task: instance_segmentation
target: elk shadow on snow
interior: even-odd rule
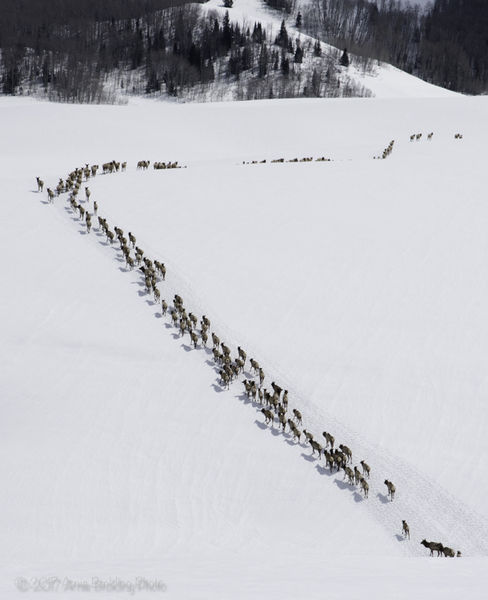
[[[382,503],[385,504],[389,503],[390,502],[389,497],[381,493],[377,493],[377,496]]]
[[[269,427],[264,423],[256,419],[254,422],[260,429],[264,431],[265,430]]]
[[[210,385],[214,390],[215,392],[220,393],[225,392],[226,390],[226,389],[222,387],[215,383],[214,383]]]
[[[359,493],[356,490],[353,495],[353,498],[356,503],[363,502],[364,500],[363,496]]]
[[[212,368],[215,373],[219,373],[219,369],[215,364],[215,363],[209,360],[205,361],[205,362],[208,366]]]
[[[340,490],[349,490],[351,491],[355,488],[352,485],[336,478],[335,480],[334,478],[334,482]]]
[[[317,459],[316,458],[313,454],[306,454],[303,452],[302,451],[301,455],[303,458],[305,460],[309,462],[313,462]]]
[[[291,446],[295,446],[296,444],[296,442],[288,437],[289,438],[285,438],[284,441],[285,443]]]
[[[406,539],[403,535],[397,534],[395,534],[394,538],[399,542],[404,542]]]
[[[181,346],[185,351],[186,352],[190,352],[194,349],[192,347],[187,345],[187,344],[182,343]]]
[[[331,469],[329,469],[324,467],[319,464],[316,464],[315,467],[317,471],[320,475],[326,475],[329,477],[330,477],[335,474],[329,470]]]

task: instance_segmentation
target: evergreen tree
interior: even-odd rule
[[[297,15],[295,25],[297,28],[301,28],[302,24],[302,15],[300,11],[299,11]]]
[[[350,63],[349,57],[347,52],[347,48],[344,48],[344,50],[339,62],[340,62],[340,65],[344,67],[348,67]]]
[[[224,7],[227,8],[232,8],[233,6],[233,0],[224,0]]]
[[[284,52],[283,52],[281,56],[281,70],[284,76],[287,78],[290,72],[290,63],[288,58]]]
[[[320,97],[321,79],[320,73],[315,69],[314,68],[312,76],[311,85],[312,94],[316,97]]]
[[[268,53],[266,45],[262,44],[259,58],[258,67],[258,77],[263,78],[267,75],[268,63]]]
[[[280,31],[277,37],[276,38],[275,43],[279,46],[283,48],[287,48],[289,42],[289,38],[287,30],[285,25],[285,21],[283,19],[282,21]]]
[[[252,52],[249,44],[246,44],[243,49],[241,55],[242,70],[247,70],[251,69],[253,60]]]
[[[304,54],[303,50],[300,45],[298,39],[297,42],[295,54],[294,59],[295,63],[299,63],[301,64],[303,60],[303,54]]]
[[[222,44],[225,49],[228,50],[231,48],[232,42],[232,27],[230,24],[230,19],[228,11],[226,11],[223,21],[222,32]]]
[[[273,54],[273,68],[276,72],[279,68],[279,55],[277,51],[274,51]]]

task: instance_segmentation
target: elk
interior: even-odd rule
[[[362,478],[362,476],[357,466],[355,464],[354,469],[354,475],[355,483],[357,486],[360,482]]]
[[[289,418],[287,422],[293,435],[294,439],[298,439],[298,442],[300,442],[301,433],[297,428],[294,422],[290,419]]]
[[[255,361],[252,357],[250,360],[251,368],[251,370],[257,373],[260,367],[257,361]]]
[[[287,423],[285,416],[282,414],[280,414],[279,417],[279,421],[283,431],[284,432],[286,431],[286,427]]]
[[[363,475],[365,475],[368,479],[370,475],[370,468],[368,464],[363,460],[361,460],[360,463],[363,470]]]
[[[261,408],[261,413],[264,415],[265,419],[265,423],[267,424],[271,423],[272,426],[274,420],[274,416],[272,412],[268,409],[264,408],[262,410]]]
[[[237,348],[239,356],[244,363],[244,366],[246,361],[246,356],[247,356],[245,351],[239,346]],[[202,319],[203,321],[203,316]]]
[[[352,451],[346,446],[342,444],[340,444],[339,447],[339,449],[343,452],[346,457],[348,462],[352,461]]]
[[[312,448],[312,456],[317,450],[319,458],[320,460],[322,453],[323,449],[321,445],[319,443],[312,439],[310,439],[310,444]]]
[[[384,483],[387,487],[388,495],[390,499],[390,501],[393,501],[396,489],[393,483],[390,481],[386,479],[384,482]]]
[[[410,538],[410,531],[408,523],[404,520],[402,520],[402,533],[404,537],[408,537],[409,540]]]
[[[354,474],[353,470],[349,467],[348,466],[344,466],[344,479],[347,477],[349,484],[354,485]]]
[[[443,546],[442,543],[432,542],[428,542],[428,541],[424,539],[419,543],[430,550],[430,554],[432,557],[435,550],[436,552],[439,557],[443,550]]]
[[[329,433],[325,431],[324,431],[322,435],[325,437],[326,441],[326,445],[330,445],[331,449],[333,450],[334,448],[335,438]]]
[[[279,397],[282,391],[282,388],[273,381],[271,384],[271,388],[272,387],[274,391],[278,396]]]

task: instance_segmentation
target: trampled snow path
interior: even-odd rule
[[[431,482],[414,467],[366,441],[361,434],[346,427],[323,408],[308,401],[269,357],[263,358],[258,343],[245,344],[249,356],[257,357],[266,374],[265,387],[273,379],[289,391],[293,402],[289,409],[298,408],[304,416],[303,428],[314,433],[316,441],[323,442],[321,432],[325,429],[335,436],[336,444],[345,443],[353,450],[353,465],[364,459],[371,467],[369,498],[364,499],[358,487],[350,485],[343,481],[342,473],[331,472],[325,468],[324,461],[311,456],[311,447],[305,443],[297,444],[292,442],[290,434],[279,433],[278,439],[283,438],[300,452],[304,460],[310,463],[310,476],[321,476],[330,484],[335,484],[358,505],[358,510],[365,510],[389,532],[396,532],[396,539],[403,540],[397,526],[404,518],[410,524],[411,541],[402,543],[404,554],[412,556],[424,555],[427,551],[419,545],[422,538],[441,542],[456,550],[461,549],[465,556],[483,556],[488,554],[488,524],[484,518],[472,511],[435,483]],[[178,267],[145,243],[145,239],[133,231],[137,239],[137,245],[145,250],[145,257],[166,263],[168,270],[165,282],[159,281],[159,290],[170,305],[175,293],[183,297],[186,309],[198,315],[212,314],[211,331],[215,331],[223,342],[230,346],[235,357],[237,345],[245,345],[236,338],[232,329],[216,317],[211,307],[204,307],[191,285],[178,272]],[[145,293],[142,279],[136,275],[138,271],[124,268],[125,260],[116,241],[112,247],[96,225],[87,237],[89,244],[95,239],[106,249],[105,253],[113,257],[120,270],[126,271],[130,284],[139,286],[139,294],[152,309],[156,306],[151,293]],[[259,404],[246,399],[240,382],[231,384],[230,390],[223,392],[256,408],[257,423],[264,429],[269,430],[263,425]],[[80,228],[80,234],[85,232],[83,221],[74,215],[64,195],[54,203],[59,215],[66,212]],[[391,479],[397,488],[394,502],[388,501],[384,479]],[[179,339],[178,329],[171,326],[171,320],[168,314],[163,320],[165,327],[162,332]],[[204,351],[200,343],[199,347],[202,357],[217,374],[219,368],[214,363],[209,350]],[[130,228],[129,223],[116,223],[99,208],[98,214],[106,218],[110,227],[117,225],[127,232]],[[194,351],[190,342],[185,336],[182,341],[185,351]],[[87,209],[93,209],[93,202],[86,202],[81,195],[81,203]],[[277,437],[278,424],[275,419],[274,428],[270,428],[273,437]],[[86,182],[95,190],[99,177]],[[216,375],[216,390],[223,391]],[[247,368],[244,376],[253,377]],[[111,178],[125,175],[115,173]]]

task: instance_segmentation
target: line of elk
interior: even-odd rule
[[[314,162],[312,161],[319,162],[331,162],[332,159],[323,156],[315,159],[312,157],[303,157],[299,159],[298,158],[288,159],[281,158],[277,159],[273,159],[269,162],[273,164],[276,163],[295,163]],[[247,165],[266,164],[268,160],[264,159],[263,160],[259,160],[243,161],[242,165]]]
[[[273,428],[276,419],[283,433],[289,431],[294,440],[300,443],[303,435],[305,443],[310,445],[313,455],[317,454],[319,462],[322,456],[331,473],[343,471],[343,479],[353,486],[358,486],[366,499],[369,494],[370,467],[363,459],[359,462],[361,470],[356,465],[352,466],[352,450],[344,444],[336,444],[335,437],[327,431],[321,432],[324,439],[321,444],[314,439],[314,435],[305,429],[298,429],[302,424],[302,413],[297,409],[288,410],[288,391],[273,381],[269,390],[263,386],[266,377],[263,369],[254,358],[249,358],[251,376],[242,380],[246,396],[260,406],[266,424]],[[152,293],[155,303],[160,303],[163,317],[169,313],[173,323],[182,337],[188,334],[195,350],[199,343],[206,349],[209,338],[210,321],[204,314],[200,320],[191,312],[187,312],[182,297],[175,293],[171,306],[161,297],[157,282],[166,280],[166,267],[163,263],[144,256],[144,251],[136,245],[136,237],[128,231],[128,241],[122,229],[116,226],[111,230],[106,219],[98,215],[98,231],[104,233],[108,244],[113,244],[117,238],[121,252],[125,258],[127,268],[132,270],[136,265],[143,276],[147,295]],[[76,201],[82,183],[97,175],[99,165],[85,165],[70,172],[64,181],[60,179],[55,189],[57,195],[70,191],[69,204],[74,213],[78,212],[80,220],[84,222],[89,233],[92,227],[92,216],[97,215],[97,202],[93,203],[94,213],[90,214],[88,207],[91,194],[89,188],[85,186],[86,208]],[[233,359],[231,350],[215,333],[211,332],[213,357],[219,376],[219,384],[226,389],[246,370],[247,354],[241,347],[237,346],[237,355]],[[438,543],[424,541],[420,543],[430,550],[431,557],[436,550],[438,555],[455,556],[453,550]],[[126,170],[127,162],[110,161],[102,165],[103,174],[107,174]],[[396,490],[394,484],[386,479],[387,494],[390,501],[394,500]],[[410,539],[410,531],[407,522],[402,520],[402,534]],[[154,162],[154,168],[177,168],[178,163],[169,162],[163,167]],[[136,168],[145,170],[150,166],[150,161],[139,161]],[[38,191],[43,192],[44,182],[37,176]],[[55,193],[47,188],[49,202],[53,201]],[[389,153],[394,147],[391,141]],[[462,556],[458,550],[457,556]]]

